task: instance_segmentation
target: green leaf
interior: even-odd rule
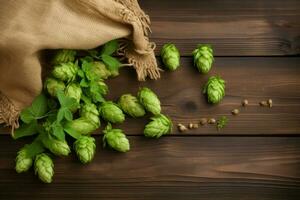
[[[79,77],[84,78],[85,76],[83,70],[79,69],[77,73]]]
[[[57,122],[61,122],[64,118],[66,109],[63,107],[61,108],[60,108],[57,114]]]
[[[25,108],[24,111],[23,109],[20,115],[20,117],[23,122],[27,124],[31,123],[35,118],[35,117],[31,111],[30,106],[29,108]]]
[[[22,124],[18,129],[14,131],[13,138],[14,139],[18,139],[22,137],[29,136],[36,134],[37,134],[38,125],[36,120],[33,121],[29,124]]]
[[[41,94],[35,98],[32,104],[31,109],[32,114],[36,117],[36,118],[41,117],[47,113],[48,102],[46,96],[43,94]]]
[[[65,110],[64,114],[64,118],[69,121],[72,121],[73,119],[73,115],[71,111],[69,110]]]
[[[78,106],[78,104],[75,98],[65,96],[63,92],[62,91],[58,91],[57,94],[58,99],[62,108],[63,107],[70,109],[74,108]]]
[[[116,70],[120,67],[121,63],[115,58],[105,54],[103,54],[102,57],[103,62],[104,62],[108,69],[108,70],[112,71]]]
[[[88,56],[84,57],[80,59],[81,63],[86,62],[93,62],[94,60],[91,56]]]
[[[119,47],[118,41],[117,40],[113,40],[111,41],[110,41],[103,45],[103,47],[101,53],[102,57],[104,55],[112,55]]]
[[[45,150],[43,144],[41,142],[39,137],[38,137],[30,144],[25,146],[25,147],[27,151],[28,156],[32,158],[33,158],[37,155],[41,153]]]
[[[79,139],[81,136],[81,134],[77,131],[70,127],[65,127],[64,129],[67,134],[76,139]]]
[[[80,82],[80,86],[83,87],[88,87],[89,85],[88,81],[86,79],[82,79]]]
[[[65,140],[65,135],[63,127],[60,123],[54,123],[52,126],[52,135],[56,137],[58,140],[63,141]]]

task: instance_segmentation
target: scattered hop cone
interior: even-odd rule
[[[193,52],[194,60],[194,64],[198,69],[199,72],[205,74],[209,72],[212,66],[212,64],[214,60],[213,56],[213,52],[212,48],[208,45],[198,45],[198,46]]]
[[[62,81],[70,82],[74,80],[75,80],[76,76],[77,73],[79,68],[78,65],[71,62],[67,62],[69,63],[62,63],[58,65],[54,66],[54,68],[52,72],[52,75],[56,78]]]
[[[61,63],[74,62],[76,54],[76,51],[74,50],[64,49],[60,49],[62,50],[58,50],[52,61],[52,64],[56,65]]]
[[[49,135],[50,136],[43,137],[42,142],[47,149],[48,149],[54,154],[58,156],[66,156],[70,153],[70,149],[66,141],[61,141],[56,139]]]
[[[155,115],[156,115],[160,114],[161,110],[160,101],[155,93],[150,89],[146,87],[144,87],[139,90],[138,95],[139,102],[145,107],[145,109]]]
[[[77,155],[80,161],[85,164],[89,162],[94,158],[95,152],[96,147],[95,140],[93,137],[87,136],[82,136],[74,142],[74,148]]]
[[[211,76],[208,81],[205,85],[203,91],[204,94],[207,94],[207,98],[209,103],[213,103],[214,104],[218,103],[222,100],[225,95],[225,82],[224,80],[217,76]]]
[[[145,115],[145,111],[142,105],[141,105],[136,97],[131,95],[132,94],[125,94],[121,96],[119,100],[119,104],[121,108],[124,112],[132,117],[136,118],[137,117],[141,117]]]
[[[125,120],[125,116],[121,109],[118,106],[118,105],[110,101],[106,101],[108,102],[104,102],[100,105],[99,110],[101,117],[105,120],[112,123],[121,123]]]
[[[130,150],[130,146],[129,141],[126,137],[126,136],[121,129],[112,129],[111,124],[108,124],[108,125],[104,131],[103,132],[104,134],[103,139],[103,143],[104,147],[105,147],[107,143],[110,147],[118,151],[122,152],[126,152]]]
[[[15,169],[17,173],[20,173],[28,171],[32,165],[33,161],[31,157],[29,156],[27,151],[26,146],[22,148],[18,153],[16,158],[16,162]]]
[[[172,121],[166,116],[162,114],[160,114],[151,118],[152,121],[148,123],[145,127],[144,131],[144,135],[147,137],[158,138],[162,136],[163,135],[170,133],[172,130]]]
[[[45,183],[50,183],[52,182],[52,178],[54,174],[54,165],[52,160],[47,154],[43,153],[38,155],[37,155],[35,159],[34,165],[35,173],[36,174],[38,175],[39,179]]]
[[[68,122],[64,125],[64,128],[67,130],[73,130],[79,133],[84,135],[89,134],[96,130],[96,129],[100,127],[100,119],[98,125],[90,121],[92,120],[82,117],[77,119],[76,119],[72,121]]]
[[[177,69],[180,65],[180,55],[179,51],[174,44],[168,43],[162,47],[161,54],[162,60],[164,64],[169,70],[173,71]]]
[[[84,104],[81,109],[80,114],[81,117],[86,119],[90,120],[90,123],[93,123],[97,128],[101,126],[100,125],[99,113],[95,104],[89,103],[85,104]]]
[[[58,96],[57,95],[57,91],[62,90],[62,92],[65,88],[65,86],[64,82],[58,80],[53,78],[47,78],[44,85],[45,85],[45,88],[50,95],[54,97]]]
[[[80,85],[76,83],[72,83],[68,84],[68,85],[65,90],[65,96],[74,98],[75,100],[76,98],[77,103],[79,103],[81,98],[82,92]]]
[[[107,79],[110,75],[111,77],[111,72],[108,70],[103,62],[93,62],[89,71],[87,72],[86,73],[87,78],[90,80],[100,80]]]

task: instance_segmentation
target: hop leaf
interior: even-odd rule
[[[146,87],[144,87],[139,90],[138,95],[139,102],[145,107],[145,109],[155,115],[156,115],[160,114],[161,110],[160,101],[155,93],[150,89]]]
[[[42,141],[45,147],[48,149],[54,154],[58,156],[66,156],[70,153],[70,149],[66,141],[64,139],[63,141],[59,140],[56,139],[49,135],[45,135],[42,139]]]
[[[54,68],[52,72],[52,75],[56,78],[62,81],[70,82],[74,80],[75,80],[77,73],[79,69],[78,65],[71,62],[67,62],[69,63],[62,63],[58,65],[54,66]]]
[[[67,133],[72,134],[73,130],[74,131],[77,133],[82,134],[84,135],[89,134],[96,130],[96,129],[100,127],[100,121],[99,119],[99,124],[94,124],[96,123],[91,122],[91,120],[83,117],[76,119],[72,121],[66,123],[64,127],[64,129]]]
[[[17,173],[20,173],[28,171],[32,165],[33,161],[33,159],[29,156],[26,148],[24,146],[18,153],[16,159],[16,164],[15,168]]]
[[[213,103],[214,104],[218,103],[222,100],[225,95],[225,82],[224,80],[217,76],[211,76],[208,81],[205,85],[203,91],[204,94],[207,94],[207,98],[209,103]]]
[[[93,137],[87,136],[82,136],[74,142],[74,148],[78,157],[81,162],[85,164],[86,163],[90,162],[94,157],[96,147],[95,140]]]
[[[95,126],[99,127],[100,125],[99,113],[95,104],[89,103],[87,103],[83,105],[80,112],[80,116],[83,118],[90,120],[90,122],[94,124]]]
[[[162,136],[163,135],[170,133],[172,130],[172,121],[166,116],[162,114],[160,114],[151,118],[152,121],[148,123],[145,127],[144,131],[144,135],[147,137],[152,137],[158,138]]]
[[[104,131],[103,132],[104,134],[103,139],[103,143],[104,147],[105,147],[107,143],[110,147],[118,151],[122,152],[126,152],[130,150],[130,146],[129,141],[126,137],[126,136],[121,129],[112,129],[111,125],[109,123],[108,125]]]
[[[162,47],[161,54],[162,60],[164,64],[169,70],[173,71],[177,69],[180,65],[180,55],[179,51],[174,44],[168,43]]]
[[[37,155],[35,159],[34,165],[35,173],[36,174],[38,175],[39,179],[45,183],[50,183],[52,182],[52,178],[54,174],[54,165],[52,160],[47,154],[43,153],[38,155]]]
[[[63,91],[65,88],[65,84],[63,82],[53,78],[47,78],[47,79],[44,84],[46,86],[44,86],[47,91],[50,95],[54,97],[56,96],[58,91],[61,90]]]
[[[103,95],[106,95],[108,91],[108,86],[101,80],[97,81],[92,81],[89,83],[89,87],[86,89],[87,93],[87,96],[91,98],[95,103],[99,102],[103,102],[104,100]]]
[[[145,111],[142,105],[141,105],[136,97],[131,95],[132,94],[125,94],[120,97],[119,101],[118,105],[119,104],[121,108],[124,112],[132,117],[136,118],[137,117],[141,117],[145,115]]]
[[[65,96],[74,98],[75,100],[76,98],[76,102],[79,103],[81,98],[82,92],[80,85],[76,83],[72,83],[68,84],[68,85],[65,90]]]
[[[121,123],[125,120],[125,116],[122,111],[118,106],[118,105],[110,101],[106,101],[108,102],[104,102],[100,105],[99,110],[101,117],[105,120],[112,123]]]
[[[209,72],[211,68],[212,64],[214,60],[213,56],[213,52],[212,48],[208,45],[198,45],[198,46],[193,52],[194,60],[194,64],[198,69],[199,72],[205,74]]]
[[[60,49],[62,50],[58,50],[52,61],[53,64],[56,65],[61,63],[74,62],[76,54],[76,51],[74,50],[64,49]]]

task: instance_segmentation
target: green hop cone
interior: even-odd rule
[[[160,114],[151,118],[152,121],[148,123],[145,127],[144,131],[144,135],[147,137],[156,138],[162,137],[160,136],[170,133],[172,130],[172,121],[166,116],[162,114]]]
[[[39,179],[45,183],[50,183],[52,182],[52,178],[54,174],[54,165],[52,160],[47,154],[43,153],[38,155],[37,155],[35,159],[34,165],[35,173],[36,174],[38,175]]]
[[[108,92],[108,86],[101,80],[97,81],[91,81],[88,88],[86,89],[87,95],[87,96],[91,98],[93,102],[100,102],[104,101],[103,96],[104,94],[105,96]]]
[[[65,89],[65,96],[74,98],[75,100],[76,98],[77,103],[79,103],[81,98],[82,92],[80,85],[76,83],[70,83],[70,85],[69,83]]]
[[[52,61],[52,64],[56,65],[61,63],[74,62],[76,54],[76,51],[74,50],[64,49],[60,49],[62,50],[58,50],[54,57]]]
[[[54,66],[54,68],[52,72],[52,75],[56,78],[62,81],[70,82],[74,80],[75,80],[76,76],[77,73],[79,68],[78,65],[71,62],[67,62],[69,63],[62,63],[58,65]]]
[[[109,123],[106,128],[103,132],[104,133],[103,140],[103,146],[105,147],[107,143],[111,148],[121,152],[126,152],[130,150],[130,146],[129,141],[126,137],[126,136],[121,129],[112,129],[112,127],[110,123]]]
[[[16,162],[15,169],[17,173],[20,173],[28,171],[32,165],[33,161],[33,160],[28,154],[26,146],[22,148],[18,153],[16,158]]]
[[[83,117],[76,119],[72,121],[68,122],[64,125],[64,128],[67,130],[73,130],[80,134],[87,135],[85,134],[89,134],[96,130],[96,129],[100,127],[100,121],[99,119],[99,124],[94,124],[96,123],[91,122],[91,120]]]
[[[90,80],[100,80],[107,79],[110,75],[111,77],[111,72],[108,70],[103,62],[93,62],[89,71],[87,72],[86,73],[87,78]]]
[[[174,44],[168,43],[162,47],[161,53],[161,57],[164,64],[169,70],[173,71],[177,69],[180,65],[180,55],[179,51]]]
[[[150,89],[146,87],[143,87],[142,89],[141,87],[138,93],[138,97],[139,101],[145,108],[148,111],[155,115],[156,115],[160,114],[161,110],[161,108],[160,101],[155,93]]]
[[[221,78],[218,76],[211,76],[208,81],[205,85],[203,91],[204,94],[207,94],[207,98],[209,103],[213,103],[214,104],[218,103],[222,100],[225,95],[225,81]]]
[[[88,103],[83,105],[80,111],[80,116],[83,118],[90,120],[91,123],[95,124],[95,126],[99,127],[100,125],[99,112],[96,105],[91,103]]]
[[[53,78],[47,78],[44,85],[45,88],[50,95],[54,97],[57,96],[57,91],[62,90],[62,92],[65,88],[65,86],[64,82],[58,80]]]
[[[106,101],[101,104],[99,108],[100,116],[105,120],[112,123],[121,123],[125,120],[125,116],[121,109],[118,106],[118,105],[110,101]]]
[[[67,156],[70,152],[70,147],[69,147],[67,142],[65,141],[61,141],[56,139],[49,135],[46,136],[42,138],[42,142],[47,149],[48,149],[54,154],[58,156]]]
[[[198,69],[199,72],[205,74],[209,72],[212,66],[212,64],[214,60],[213,56],[213,52],[212,48],[208,45],[198,45],[198,46],[193,52],[194,60],[194,64]]]
[[[136,97],[130,94],[125,94],[121,96],[118,103],[121,108],[124,112],[132,117],[136,118],[137,117],[141,117],[145,115],[145,111],[142,105],[141,105]]]
[[[80,161],[85,164],[89,162],[94,158],[95,152],[96,147],[95,140],[93,137],[87,136],[82,136],[74,142],[74,148],[77,155]]]

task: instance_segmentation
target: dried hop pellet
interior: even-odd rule
[[[150,89],[146,87],[143,87],[142,89],[141,87],[138,93],[138,99],[141,104],[145,107],[145,109],[155,115],[156,115],[160,114],[161,110],[161,108],[160,101],[155,93]]]
[[[213,103],[214,104],[218,103],[222,100],[225,95],[225,82],[221,77],[217,76],[211,76],[208,81],[205,85],[203,91],[204,94],[207,94],[207,98],[209,103]]]
[[[157,138],[158,138],[171,132],[172,130],[172,122],[170,118],[165,115],[161,114],[160,114],[151,118],[151,121],[146,125],[144,130],[144,134],[146,137]]]
[[[118,103],[121,108],[126,114],[130,115],[130,116],[135,118],[144,116],[146,112],[145,111],[144,107],[140,104],[137,98],[137,97],[134,96],[130,94],[125,94],[121,96]]]
[[[205,74],[209,72],[212,66],[212,64],[214,61],[213,53],[213,49],[208,45],[202,45],[200,44],[193,52],[194,61],[194,65],[197,67],[199,72]]]
[[[164,64],[169,70],[173,71],[177,69],[180,65],[180,53],[179,51],[174,44],[170,43],[166,43],[168,44],[164,44],[161,50],[161,57]]]
[[[126,137],[126,136],[121,129],[113,129],[110,123],[109,122],[106,128],[103,132],[104,133],[103,140],[103,144],[104,148],[107,144],[108,145],[115,150],[121,152],[126,152],[130,150],[130,145],[129,141]]]

